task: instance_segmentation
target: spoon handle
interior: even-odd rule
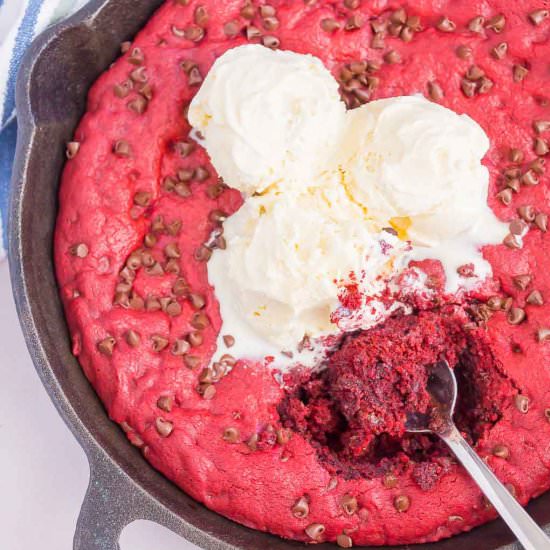
[[[454,424],[452,428],[446,435],[439,434],[460,461],[512,531],[526,550],[550,550],[550,540],[524,509],[509,492],[461,435]]]

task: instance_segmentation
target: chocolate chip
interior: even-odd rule
[[[137,114],[141,115],[147,110],[148,102],[146,98],[140,95],[130,101],[129,101],[127,105],[130,110]]]
[[[197,249],[195,250],[194,254],[194,258],[196,261],[203,262],[207,262],[210,258],[212,254],[212,252],[210,249],[203,245],[202,245]]]
[[[143,98],[147,100],[147,101],[151,101],[153,97],[153,90],[150,84],[146,83],[147,84],[143,84],[139,89],[139,92]]]
[[[107,356],[112,356],[113,351],[116,344],[115,338],[111,336],[104,339],[97,343],[97,347],[99,352]]]
[[[499,296],[494,295],[496,296],[492,296],[487,300],[486,304],[488,308],[492,311],[497,311],[501,309],[502,305],[502,298]]]
[[[510,455],[510,452],[508,447],[502,444],[498,444],[494,446],[492,450],[492,454],[496,457],[504,459],[508,459]]]
[[[519,179],[511,179],[506,181],[506,184],[507,188],[511,189],[514,193],[519,193],[519,192],[521,188],[521,183]]]
[[[164,419],[161,417],[157,417],[155,421],[155,427],[158,433],[162,437],[168,437],[172,433],[173,429],[173,423]]]
[[[215,183],[217,184],[212,184],[207,187],[206,190],[206,194],[210,199],[214,200],[218,198],[223,192],[225,188],[224,184],[219,183]]]
[[[192,87],[198,86],[202,84],[203,80],[202,74],[201,73],[198,67],[193,67],[190,71],[188,75],[188,85]]]
[[[373,36],[371,43],[371,47],[374,49],[384,49],[385,47],[385,37],[384,33],[379,32],[381,33],[375,33]]]
[[[182,356],[186,354],[189,350],[190,349],[190,345],[186,340],[182,339],[177,339],[173,344],[171,348],[171,353],[175,356]]]
[[[463,45],[459,45],[456,50],[456,54],[459,58],[464,60],[470,58],[472,54],[472,50],[469,46]]]
[[[536,226],[543,232],[547,232],[548,222],[548,215],[545,213],[538,213],[536,216],[534,221]]]
[[[142,51],[139,47],[134,47],[136,48],[133,48],[128,57],[127,60],[130,63],[138,66],[143,64],[144,60],[144,55]]]
[[[136,347],[138,346],[140,342],[140,338],[139,334],[135,331],[130,329],[126,332],[125,337],[127,344],[132,347]]]
[[[545,159],[541,157],[538,157],[532,161],[529,165],[529,168],[534,172],[539,175],[540,175],[544,174],[545,168]]]
[[[524,79],[527,75],[529,71],[527,68],[521,65],[517,64],[516,63],[513,67],[513,78],[514,82],[520,82],[524,80]]]
[[[189,59],[186,59],[180,62],[180,66],[185,73],[188,74],[193,68],[197,67],[197,63],[193,60]]]
[[[276,17],[272,16],[268,16],[268,17],[263,18],[262,23],[263,27],[268,31],[272,31],[277,29],[279,26],[279,21]]]
[[[479,94],[484,94],[488,92],[494,86],[494,82],[492,80],[485,76],[484,76],[480,79],[479,83],[478,90],[477,90]]]
[[[233,427],[229,427],[224,430],[223,435],[223,440],[231,444],[235,444],[240,442],[240,434],[238,429]]]
[[[228,354],[224,354],[220,359],[220,363],[227,365],[231,367],[235,365],[237,361],[232,355]]]
[[[182,226],[182,221],[177,219],[176,219],[166,225],[166,231],[169,235],[174,237],[178,235],[180,233]]]
[[[246,29],[246,36],[249,41],[261,38],[262,34],[260,30],[256,27],[252,25],[249,25]]]
[[[549,130],[550,130],[550,120],[538,120],[533,122],[533,127],[535,131],[539,134],[540,134]]]
[[[228,348],[232,347],[235,343],[235,337],[231,335],[224,335],[223,338],[224,343]]]
[[[394,506],[397,511],[401,513],[407,511],[410,507],[410,499],[408,496],[404,495],[399,495],[394,498]]]
[[[170,412],[172,411],[173,403],[173,398],[170,396],[161,396],[157,401],[157,407],[162,410],[166,412]]]
[[[167,347],[169,343],[168,339],[165,338],[159,335],[153,335],[152,337],[151,335],[152,346],[153,350],[158,353],[162,351]]]
[[[540,291],[535,289],[527,296],[526,301],[527,303],[531,305],[540,306],[544,304],[544,300],[542,295]]]
[[[544,156],[548,154],[550,150],[550,148],[547,141],[542,138],[538,137],[536,137],[534,143],[534,149],[535,153],[539,156]]]
[[[189,300],[191,304],[194,309],[198,310],[202,309],[205,305],[206,301],[205,297],[201,294],[197,293],[190,293],[188,297]]]
[[[528,412],[529,408],[530,401],[528,397],[524,395],[518,394],[514,397],[514,402],[517,410],[523,414],[525,414]]]
[[[387,29],[387,23],[385,20],[381,19],[373,19],[370,21],[370,25],[373,33],[375,34],[379,33],[384,34]]]
[[[175,317],[181,314],[182,310],[182,309],[181,305],[175,300],[171,300],[167,305],[165,310],[167,314],[171,317]]]
[[[161,307],[160,301],[156,298],[151,296],[146,297],[145,306],[146,311],[153,312],[158,311],[162,308]]]
[[[444,97],[444,93],[440,85],[436,82],[432,81],[428,82],[428,93],[430,98],[435,101],[439,101]]]
[[[325,532],[325,525],[318,523],[312,523],[305,528],[305,533],[313,540],[319,542],[322,540],[323,533]]]
[[[503,14],[499,14],[489,19],[485,25],[486,28],[492,30],[496,33],[501,33],[504,28],[506,23],[506,19]]]
[[[164,253],[167,258],[173,258],[171,259],[180,258],[180,255],[181,256],[178,244],[176,242],[172,242],[167,245],[166,245],[164,249]]]
[[[135,69],[130,73],[130,78],[133,82],[137,83],[142,84],[146,83],[148,80],[148,76],[146,71],[146,67],[142,66]]]
[[[550,341],[550,328],[539,328],[537,332],[537,341],[539,342],[543,342]]]
[[[536,213],[535,208],[531,205],[522,205],[517,209],[518,215],[519,213],[520,218],[529,223],[534,221],[535,219]]]
[[[184,278],[177,278],[172,287],[172,291],[175,296],[186,296],[189,292],[189,286],[187,282]]]
[[[532,171],[531,169],[526,171],[523,175],[521,179],[522,183],[527,186],[533,186],[538,185],[539,181],[539,179],[533,170]]]
[[[352,516],[356,513],[358,509],[358,505],[357,500],[354,496],[347,494],[342,497],[341,502],[341,506],[344,511],[348,516]]]
[[[199,347],[203,342],[203,336],[201,332],[199,331],[194,331],[190,333],[189,333],[187,337],[188,342],[189,342],[192,347]]]
[[[184,37],[188,40],[196,43],[201,41],[205,35],[205,30],[201,27],[192,25],[184,29]]]
[[[521,290],[525,290],[528,287],[532,280],[532,276],[529,274],[519,274],[521,275],[514,276],[512,279],[514,284],[517,288]]]
[[[79,243],[70,247],[70,251],[71,255],[75,256],[82,259],[87,257],[89,252],[88,246],[84,243]]]
[[[507,206],[511,204],[513,196],[513,193],[511,189],[508,188],[501,191],[496,195],[499,200],[505,205]]]
[[[353,15],[349,17],[346,21],[344,29],[347,31],[354,31],[360,29],[364,25],[364,21],[362,16],[359,14],[353,14]]]
[[[199,392],[205,400],[212,400],[216,393],[216,389],[214,385],[212,384],[204,384],[206,385],[201,385],[199,388]]]
[[[517,307],[512,307],[509,311],[507,315],[507,321],[512,325],[519,325],[525,320],[526,316],[525,310],[521,308]]]
[[[251,20],[255,17],[256,9],[251,3],[246,3],[240,11],[240,15],[245,19]]]
[[[221,210],[212,210],[209,214],[209,219],[211,222],[219,224],[219,223],[223,223],[227,218],[228,217],[226,213]]]
[[[491,54],[494,58],[499,60],[503,59],[506,55],[508,50],[508,46],[507,42],[501,42],[492,48],[491,53]]]
[[[322,29],[326,32],[332,33],[340,29],[340,23],[334,19],[332,18],[325,18],[320,21],[320,25]]]
[[[400,35],[399,35],[401,39],[405,42],[411,42],[413,38],[415,33],[413,29],[411,27],[405,26],[401,31]]]
[[[162,266],[159,262],[155,262],[152,266],[145,268],[147,275],[154,276],[161,276],[164,274],[164,270]]]
[[[549,10],[545,9],[538,9],[529,13],[529,18],[532,23],[536,26],[540,25],[544,20],[550,16],[550,14]]]
[[[207,25],[209,20],[209,16],[206,7],[203,5],[197,5],[194,11],[193,19],[196,24],[202,27]]]
[[[195,170],[193,176],[194,179],[199,182],[202,182],[206,180],[210,177],[210,174],[208,170],[203,166],[198,166]]]
[[[302,496],[294,503],[291,509],[293,516],[299,519],[305,519],[309,514],[309,503],[307,497]],[[257,434],[255,434],[255,435],[257,439]]]
[[[125,158],[130,157],[132,153],[132,149],[130,145],[127,141],[123,140],[119,140],[115,142],[113,147],[113,151],[118,157]]]
[[[339,547],[344,548],[352,548],[353,544],[353,542],[350,536],[346,534],[342,533],[343,534],[339,534],[336,538],[336,542]]]
[[[184,158],[188,157],[194,150],[195,146],[193,143],[185,141],[179,141],[174,143],[174,149],[176,153],[180,155]]]
[[[127,97],[133,87],[133,83],[129,78],[127,80],[115,85],[113,91],[116,96],[121,99]]]
[[[167,261],[165,265],[165,269],[166,273],[179,274],[180,272],[180,266],[177,260],[178,259],[171,259]]]
[[[276,440],[279,445],[285,445],[289,442],[292,437],[292,432],[289,430],[285,428],[280,428],[276,430]],[[337,478],[332,478],[335,479]]]
[[[77,154],[80,148],[80,142],[75,141],[71,141],[66,144],[66,156],[69,160],[74,158]]]
[[[525,221],[522,221],[524,220],[517,218],[519,219],[514,219],[509,225],[510,232],[514,235],[523,236],[528,230],[528,226]]]
[[[175,192],[179,197],[186,198],[190,197],[192,194],[191,187],[190,189],[189,185],[183,182],[178,182],[175,186]]]
[[[134,194],[133,202],[137,205],[142,207],[146,207],[150,205],[152,198],[152,194],[148,192],[143,191],[139,191]]]
[[[223,29],[225,35],[229,38],[233,38],[239,34],[240,30],[240,25],[238,21],[233,20],[224,24]]]
[[[436,27],[437,29],[443,32],[448,32],[446,33],[454,32],[456,29],[456,23],[448,18],[444,16],[437,22]]]
[[[401,63],[401,58],[400,54],[396,51],[395,50],[391,50],[385,54],[383,58],[386,63],[391,64]]]
[[[196,312],[193,316],[190,322],[192,327],[198,330],[203,330],[210,325],[209,317],[203,312]]]
[[[184,363],[186,367],[192,370],[196,369],[200,364],[201,360],[200,357],[193,355],[186,354],[183,358]]]
[[[476,94],[477,85],[476,83],[466,78],[465,78],[461,80],[461,87],[462,91],[466,97],[472,97]]]
[[[506,312],[508,312],[511,310],[513,303],[513,299],[512,297],[508,297],[502,301],[502,310]]]
[[[469,80],[475,81],[480,79],[485,75],[485,71],[477,65],[473,65],[468,68],[468,69],[465,76]]]
[[[262,37],[262,44],[266,47],[273,49],[275,49],[279,48],[280,44],[280,40],[276,37],[271,35],[266,35]]]
[[[468,28],[471,32],[480,33],[483,31],[484,21],[485,21],[484,17],[480,16],[478,16],[471,19],[468,23]]]

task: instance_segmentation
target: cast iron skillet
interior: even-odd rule
[[[69,338],[56,284],[52,259],[52,237],[56,216],[58,183],[64,160],[65,146],[84,110],[87,89],[96,78],[118,55],[120,42],[130,38],[142,27],[161,0],[94,0],[75,16],[47,31],[37,39],[26,56],[19,75],[17,93],[19,132],[12,187],[10,222],[10,267],[15,299],[21,324],[33,361],[46,389],[61,415],[86,452],[90,463],[91,479],[78,521],[74,542],[74,550],[117,550],[119,534],[125,526],[136,519],[147,519],[160,523],[206,550],[288,550],[305,546],[245,528],[210,511],[193,500],[148,465],[137,449],[131,446],[119,428],[110,420],[71,352]],[[466,534],[434,544],[415,546],[417,550],[458,550],[468,548],[513,550],[512,538],[501,522],[497,521]],[[538,521],[550,527],[550,492],[530,505],[529,510]],[[332,545],[325,544],[315,547],[321,549],[336,548]]]

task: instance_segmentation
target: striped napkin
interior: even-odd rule
[[[7,211],[9,195],[9,186],[15,149],[17,126],[15,108],[15,81],[21,59],[25,51],[35,36],[52,23],[68,15],[84,5],[87,0],[0,0],[0,214],[1,218],[0,229],[0,258],[4,258],[7,245]]]

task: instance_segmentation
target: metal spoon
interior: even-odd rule
[[[512,495],[507,490],[462,436],[454,423],[453,418],[457,397],[457,382],[453,371],[446,361],[440,361],[430,368],[430,372],[427,384],[427,390],[434,402],[436,423],[433,415],[414,412],[407,415],[406,428],[408,432],[417,433],[433,433],[439,436],[450,448],[519,540],[526,550],[550,550],[550,540]]]

